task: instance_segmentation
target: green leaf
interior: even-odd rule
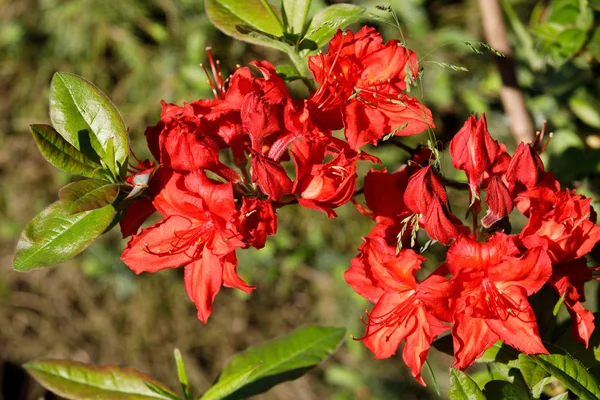
[[[176,364],[177,370],[178,379],[182,388],[183,396],[184,394],[184,399],[191,399],[189,383],[185,366],[182,355],[179,349],[175,348],[174,351],[174,356]]]
[[[253,27],[248,25],[239,24],[235,26],[236,31],[243,35],[244,39],[241,40],[251,41],[253,43],[277,49],[286,53],[293,50],[290,46],[275,36],[259,30]]]
[[[55,202],[41,212],[27,224],[18,242],[13,266],[15,270],[25,271],[40,267],[49,266],[71,258],[82,251],[108,227],[117,212],[112,205],[99,209],[71,215],[67,215],[63,209],[60,202]]]
[[[206,392],[204,394],[201,398],[201,400],[218,400],[223,399],[245,386],[250,376],[261,364],[257,364],[248,366],[230,375],[223,379],[221,379]]]
[[[73,361],[63,360],[43,360],[26,363],[24,367],[42,386],[56,394],[67,399],[85,400],[90,399],[123,400],[177,399],[176,395],[163,384],[149,376],[131,368],[121,369],[115,365],[99,366],[92,366]],[[160,390],[150,389],[149,385]]]
[[[462,371],[452,368],[450,374],[450,398],[454,400],[485,400],[486,398],[476,383],[467,375]]]
[[[548,400],[567,400],[569,396],[569,394],[570,393],[567,392],[554,396]]]
[[[591,38],[588,43],[587,45],[587,49],[590,54],[597,60],[600,60],[600,27],[597,27],[594,31]]]
[[[304,50],[304,55],[311,51],[316,50],[329,42],[339,28],[343,28],[349,24],[357,21],[362,17],[365,12],[365,8],[350,4],[336,4],[321,10],[315,15],[308,26],[307,33],[302,42],[307,42],[312,44]]]
[[[255,44],[266,46],[273,47],[271,42],[263,41],[259,38],[243,34],[236,29],[236,25],[244,25],[252,27],[256,30],[275,37],[280,37],[284,34],[281,24],[273,10],[261,0],[248,0],[243,2],[236,0],[205,0],[205,10],[211,22],[220,30],[224,33],[237,39]]]
[[[302,34],[306,21],[311,4],[311,0],[282,0],[282,7],[288,27],[291,28],[290,32],[293,33]]]
[[[73,74],[63,73],[55,73],[52,80],[50,92],[50,116],[53,126],[64,139],[92,160],[99,163],[98,157],[103,160],[115,176],[119,175],[118,167],[127,164],[129,149],[127,130],[119,112],[107,96],[94,85],[83,78]]]
[[[588,125],[595,128],[600,128],[600,102],[596,99],[585,89],[581,87],[569,100],[569,105],[574,114],[582,121]]]
[[[94,179],[88,179],[71,183],[63,187],[59,192],[59,198],[64,210],[67,215],[98,209],[113,203],[119,193],[119,185],[106,182],[106,181]]]
[[[40,151],[47,161],[57,168],[74,175],[80,175],[88,177],[95,177],[96,175],[94,171],[102,166],[88,159],[87,157],[68,142],[51,126],[47,125],[31,125],[30,128],[36,143]]]
[[[586,32],[575,28],[565,30],[558,34],[556,40],[560,48],[560,54],[565,57],[569,57],[573,56],[576,52],[580,50],[586,40]]]
[[[550,355],[530,355],[529,357],[553,376],[558,379],[582,400],[595,400],[600,398],[600,388],[594,378],[586,369],[583,365],[568,355],[552,354]]]
[[[521,399],[531,399],[531,394],[525,389],[522,386],[516,385],[510,382],[504,381],[495,380],[487,383],[484,389],[484,393],[485,397],[489,400]]]
[[[524,379],[528,386],[533,389],[536,388],[536,389],[533,393],[534,397],[538,398],[541,393],[541,389],[543,389],[543,385],[537,385],[542,381],[547,378],[550,374],[546,370],[536,363],[530,358],[525,354],[521,353],[519,356],[519,368]]]
[[[320,327],[312,326],[299,329],[288,335],[251,348],[233,357],[223,370],[217,383],[224,381],[235,375],[239,377],[251,367],[259,366],[247,377],[247,382],[244,386],[226,398],[231,399],[238,399],[264,392],[280,382],[295,379],[302,375],[336,350],[345,337],[346,332],[345,328],[331,327]]]

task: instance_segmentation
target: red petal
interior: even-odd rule
[[[443,207],[439,198],[433,198],[430,205],[429,205],[425,219],[425,229],[430,237],[435,240],[436,240],[445,245],[449,245],[451,241],[457,238],[461,232],[453,222],[446,214],[447,210]]]
[[[223,285],[227,287],[236,288],[248,293],[254,290],[257,286],[249,286],[244,280],[239,277],[236,270],[238,261],[236,257],[235,252],[231,252],[225,256],[222,261],[223,263]]]
[[[279,200],[284,196],[290,194],[292,189],[292,182],[282,165],[277,162],[257,154],[252,157],[252,177],[253,181],[258,183],[263,192],[270,196],[274,200]]]
[[[454,347],[455,361],[453,367],[463,370],[469,366],[478,358],[482,356],[486,349],[490,348],[500,337],[491,330],[490,330],[484,319],[480,318],[468,318],[465,313],[461,312],[456,314],[452,329],[452,334]]]
[[[190,262],[197,248],[197,244],[193,240],[192,245],[179,252],[177,247],[190,238],[190,229],[195,227],[193,222],[188,218],[180,216],[170,216],[148,228],[144,229],[138,234],[132,237],[122,255],[121,260],[136,273],[147,272],[155,272],[167,268],[177,268]]]
[[[486,197],[485,201],[489,208],[486,216],[482,220],[482,225],[487,228],[494,224],[496,222],[509,215],[513,208],[514,208],[513,201],[507,187],[500,180],[496,175],[490,180],[486,189]]]
[[[525,290],[529,296],[537,292],[547,282],[551,275],[552,271],[552,266],[550,258],[545,251],[538,247],[528,251],[520,258],[512,257],[506,257],[503,261],[498,264],[488,268],[488,276],[496,285],[500,289],[515,285],[519,286]]]
[[[526,354],[548,354],[548,352],[542,343],[538,330],[535,315],[526,298],[526,291],[522,288],[518,286],[511,286],[504,291],[507,297],[510,297],[514,303],[520,305],[521,309],[512,311],[506,320],[498,319],[487,319],[485,320],[490,329],[502,340],[507,344]]]
[[[197,309],[197,317],[205,324],[212,311],[212,306],[215,298],[221,287],[223,271],[222,262],[205,247],[200,258],[185,266],[184,275],[185,287],[189,297],[196,305]]]

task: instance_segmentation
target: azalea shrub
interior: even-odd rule
[[[185,289],[202,323],[208,323],[222,285],[249,293],[257,288],[237,275],[237,254],[247,248],[262,249],[270,236],[277,234],[277,211],[283,207],[305,207],[325,214],[334,225],[337,208],[350,202],[374,223],[344,275],[346,283],[375,306],[363,316],[365,332],[352,332],[379,360],[399,353],[418,383],[438,385],[433,376],[425,380],[423,370],[431,346],[452,355],[450,398],[540,398],[549,382],[558,381],[580,398],[599,398],[594,314],[584,307],[584,283],[596,279],[598,267],[589,265],[586,257],[600,239],[600,232],[590,198],[562,186],[539,156],[551,143],[543,128],[531,143],[520,143],[512,154],[490,134],[485,115],[471,116],[449,142],[437,142],[435,119],[422,98],[419,83],[424,71],[417,55],[400,40],[384,41],[377,29],[362,23],[369,15],[360,7],[342,3],[325,8],[307,22],[310,1],[283,1],[281,10],[257,0],[243,6],[217,0],[205,1],[207,14],[220,30],[238,39],[278,49],[289,55],[292,65],[276,66],[267,60],[255,60],[225,78],[209,48],[203,69],[215,97],[191,100],[181,105],[163,103],[160,120],[144,132],[151,159],[139,159],[131,149],[126,125],[114,105],[94,84],[70,73],[55,73],[50,90],[50,125],[30,126],[39,149],[51,164],[69,173],[87,178],[68,184],[59,191],[59,201],[46,208],[25,227],[17,247],[13,268],[23,271],[59,263],[83,251],[95,238],[118,225],[127,244],[120,259],[137,274],[182,267]],[[298,377],[337,348],[345,333],[344,328],[311,327],[235,357],[203,398],[239,398],[262,392],[278,382]],[[63,361],[36,361],[25,366],[37,380],[66,398],[89,398],[79,386],[63,387],[60,379],[74,382],[84,374],[87,384],[107,396],[110,391],[178,398],[170,389],[148,377],[114,367],[102,369]],[[409,162],[393,169],[382,168],[377,146],[398,145],[410,154]],[[500,376],[475,381],[462,371],[479,361],[495,364]],[[570,315],[570,332],[546,326],[563,306]],[[430,268],[422,268],[428,261],[424,254],[433,246],[445,254],[443,262]],[[191,398],[180,355],[175,354],[184,398]],[[469,199],[466,214],[448,193],[449,186]],[[423,144],[414,149],[402,142],[403,136],[423,135]],[[123,386],[101,386],[107,375],[122,376]],[[444,156],[464,178],[460,182],[447,177],[457,175],[444,166]],[[304,97],[292,96],[289,85],[304,85]],[[345,26],[360,20],[362,25],[350,31]]]

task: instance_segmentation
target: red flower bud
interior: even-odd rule
[[[490,179],[490,180],[486,189],[486,199],[485,201],[489,208],[486,216],[481,220],[484,227],[488,228],[496,222],[509,215],[514,207],[513,201],[507,188],[496,175]]]
[[[425,229],[431,238],[438,241],[444,245],[448,245],[453,240],[459,236],[460,232],[455,224],[461,224],[458,220],[448,213],[447,209],[442,205],[441,201],[438,197],[434,197],[428,207],[425,219]],[[452,221],[453,218],[456,221]]]
[[[259,154],[255,153],[251,160],[252,170],[252,180],[258,184],[264,193],[268,195],[274,200],[279,200],[284,196],[290,194],[292,190],[292,182],[281,164]]]
[[[479,186],[480,180],[482,175],[488,168],[492,166],[498,155],[500,148],[498,142],[493,139],[488,132],[486,119],[484,113],[478,122],[473,115],[468,119],[460,130],[452,140],[450,144],[450,152],[452,159],[453,166],[458,169],[465,171],[470,184],[474,186]]]
[[[544,166],[542,161],[530,144],[520,143],[513,156],[506,173],[506,179],[509,183],[513,197],[524,190],[533,188],[540,180],[544,173]]]
[[[430,165],[420,170],[410,177],[404,196],[404,202],[409,209],[415,213],[424,215],[427,214],[431,202],[435,199],[439,199],[441,204],[446,204],[448,200],[441,178],[435,173]]]

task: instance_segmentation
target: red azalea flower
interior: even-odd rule
[[[519,251],[510,236],[498,233],[493,236],[485,243],[479,243],[469,237],[463,236],[457,239],[449,249],[447,255],[447,267],[453,275],[452,281],[454,285],[456,302],[453,320],[452,335],[454,340],[455,368],[464,369],[470,365],[498,340],[502,340],[518,350],[527,354],[548,353],[540,339],[535,316],[526,298],[538,291],[549,278],[551,274],[551,263],[547,254],[540,248],[529,250],[519,258]]]
[[[600,239],[600,228],[590,217],[595,214],[590,204],[592,199],[586,198],[566,189],[555,192],[544,187],[537,187],[520,194],[519,198],[522,205],[525,201],[528,205],[529,219],[519,236],[525,246],[529,248],[540,246],[547,250],[553,262],[561,262],[570,261],[582,257],[587,254]]]
[[[470,211],[476,216],[481,210],[480,194],[481,188],[485,188],[487,195],[485,200],[489,211],[482,221],[483,227],[489,227],[499,220],[507,216],[513,208],[512,198],[506,196],[508,189],[504,181],[504,176],[511,160],[504,146],[492,138],[487,128],[485,114],[477,121],[473,115],[466,122],[450,143],[450,150],[453,166],[458,169],[465,171],[470,188]]]
[[[430,111],[415,99],[405,95],[407,73],[410,79],[416,79],[418,75],[418,64],[415,54],[397,41],[390,41],[383,45],[381,35],[375,29],[365,26],[357,33],[338,31],[329,44],[328,53],[308,57],[309,67],[320,87],[309,100],[312,105],[311,110],[315,123],[330,129],[338,129],[344,126],[346,139],[353,149],[358,149],[367,143],[376,144],[379,139],[392,132],[399,137],[420,133],[428,127],[434,127]]]
[[[189,297],[197,305],[199,319],[206,322],[212,310],[212,303],[221,286],[235,287],[249,293],[254,287],[248,286],[235,272],[237,262],[234,252],[235,248],[246,246],[239,239],[233,221],[237,215],[231,183],[217,184],[209,180],[203,172],[198,171],[184,176],[175,173],[164,188],[155,198],[154,205],[166,218],[133,236],[123,253],[122,259],[135,273],[154,272],[167,268],[185,267],[185,284]]]
[[[387,245],[383,238],[373,236],[365,238],[360,255],[351,261],[351,267],[345,274],[346,281],[362,296],[377,304],[368,315],[367,330],[362,340],[378,359],[387,358],[395,354],[402,341],[406,341],[403,352],[403,360],[411,369],[412,374],[420,384],[425,385],[420,372],[432,341],[450,328],[428,310],[425,297],[431,292],[427,282],[417,283],[414,275],[425,258],[410,250],[403,250],[396,254],[396,249]],[[437,292],[443,291],[439,275],[430,278],[435,284]],[[420,289],[423,284],[426,290]]]
[[[291,149],[296,167],[296,180],[294,184],[293,191],[301,196],[297,199],[302,206],[315,209],[326,213],[330,219],[338,216],[332,209],[345,204],[353,197],[356,186],[356,161],[362,157],[358,153],[348,148],[344,142],[329,139],[326,141],[312,142],[301,140],[294,142]],[[327,155],[334,156],[329,162],[323,163]]]
[[[182,107],[162,102],[163,108],[160,122],[155,126],[147,128],[146,135],[150,149],[161,165],[179,172],[187,172],[216,166],[219,162],[218,153],[219,147],[214,137],[201,128],[200,118],[195,114],[192,105],[186,104]]]

